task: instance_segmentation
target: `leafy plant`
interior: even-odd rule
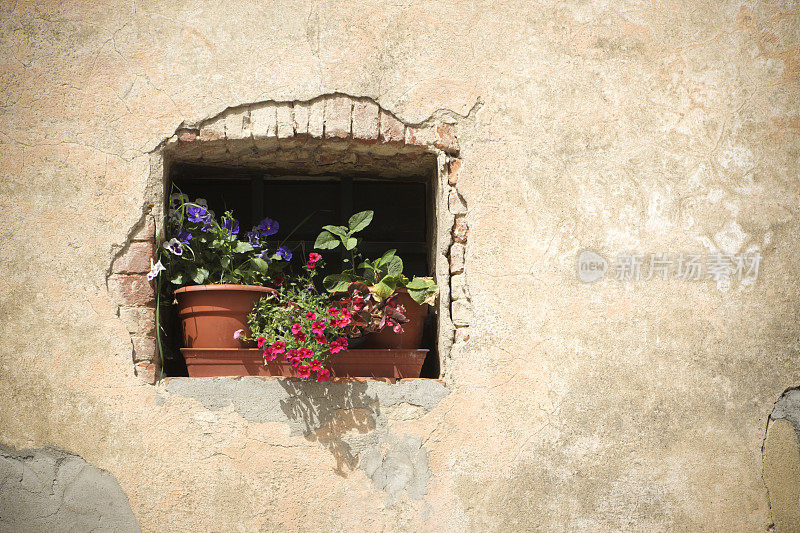
[[[347,226],[325,225],[314,243],[316,249],[333,250],[341,246],[351,254],[345,261],[351,267],[339,273],[329,275],[324,278],[323,285],[328,292],[333,293],[347,292],[352,283],[360,282],[369,287],[369,291],[378,302],[385,300],[395,293],[397,289],[403,287],[407,289],[411,297],[418,303],[433,303],[438,293],[438,287],[431,277],[415,277],[410,281],[403,274],[403,261],[396,253],[396,249],[389,250],[373,261],[365,260],[356,266],[357,258],[362,257],[356,248],[362,240],[355,235],[367,227],[373,220],[374,212],[368,210],[351,215]]]

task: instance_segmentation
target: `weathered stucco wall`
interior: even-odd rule
[[[7,2],[0,6],[0,150],[0,264],[4,266],[0,284],[0,443],[20,450],[54,445],[115,476],[143,531],[271,530],[464,531],[553,530],[764,530],[773,522],[769,496],[796,466],[786,413],[772,420],[775,446],[764,445],[768,417],[784,391],[800,382],[798,310],[800,176],[800,9],[795,2],[310,2],[141,2]],[[445,390],[411,391],[370,383],[351,404],[345,384],[327,393],[294,390],[288,382],[225,381],[222,385],[148,385],[133,375],[131,337],[105,285],[112,258],[142,216],[153,150],[183,122],[196,123],[232,106],[253,102],[305,100],[335,92],[370,97],[408,123],[419,123],[443,108],[464,116],[480,101],[473,120],[460,130],[459,190],[469,206],[465,273],[475,313],[468,340],[453,347]],[[754,284],[670,281],[580,283],[575,274],[575,256],[586,247],[610,258],[627,251],[672,253],[759,250],[764,258]],[[292,397],[303,413],[326,415],[301,431],[292,424]],[[775,529],[798,520],[789,498],[772,499],[781,508]]]

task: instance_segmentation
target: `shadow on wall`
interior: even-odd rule
[[[281,401],[281,408],[289,420],[295,422],[295,427],[300,427],[303,434],[309,441],[315,441],[325,446],[332,454],[337,462],[335,471],[338,475],[346,477],[348,473],[344,469],[351,471],[357,466],[357,458],[351,445],[343,439],[347,435],[364,435],[376,429],[376,421],[380,416],[380,406],[376,399],[367,393],[367,384],[363,382],[349,382],[340,387],[328,390],[329,394],[320,397],[307,394],[307,386],[297,381],[282,380],[278,382],[288,395],[287,399]]]

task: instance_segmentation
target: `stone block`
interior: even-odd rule
[[[469,229],[464,216],[456,216],[452,230],[452,235],[454,242],[459,243],[466,243]]]
[[[462,215],[467,213],[467,208],[466,203],[461,195],[454,189],[450,189],[448,196],[448,203],[449,211],[454,214],[458,215]]]
[[[465,274],[455,274],[451,276],[450,281],[451,295],[451,299],[456,300],[469,298],[465,281]],[[463,260],[462,262],[462,269],[463,267]]]
[[[351,132],[351,119],[352,103],[349,98],[342,96],[335,96],[325,101],[325,138],[334,138],[345,139],[349,137]]]
[[[116,274],[123,273],[147,273],[150,269],[150,262],[153,256],[154,248],[153,242],[131,242],[125,250],[118,256],[115,259],[112,266],[112,272]]]
[[[371,101],[359,101],[354,104],[352,115],[352,133],[354,139],[365,141],[377,141],[379,133],[379,124],[380,110],[377,104]]]
[[[450,249],[450,269],[451,273],[461,272],[464,270],[465,260],[465,245],[458,243],[454,243]]]
[[[119,305],[128,306],[146,306],[155,302],[155,293],[151,283],[144,274],[112,274],[108,279],[108,289],[111,296]]]
[[[447,168],[448,182],[450,186],[456,186],[458,181],[458,176],[461,165],[461,159],[456,158],[450,159],[447,163]]]
[[[146,215],[143,222],[131,236],[131,240],[136,241],[154,241],[155,237],[155,221],[153,215]]]
[[[201,123],[200,130],[200,140],[204,142],[223,140],[226,138],[225,131],[225,117],[217,117]]]
[[[323,136],[325,124],[325,99],[319,99],[311,103],[309,109],[308,130],[308,134],[313,137],[320,138]]]
[[[309,107],[304,103],[297,103],[293,109],[293,124],[296,135],[304,135],[308,134],[309,116]]]
[[[157,343],[155,337],[147,336],[132,336],[131,339],[133,346],[133,357],[135,363],[142,362],[152,362],[158,359]]]
[[[381,108],[379,117],[380,125],[379,137],[381,142],[388,143],[403,143],[405,136],[405,127],[403,123],[399,121],[396,117]]]
[[[260,106],[251,108],[250,113],[250,117],[252,134],[254,138],[265,138],[276,137],[277,133],[277,119],[276,108],[272,105],[267,104]]]
[[[155,309],[152,307],[121,307],[119,313],[120,318],[130,334],[141,336],[155,336]]]
[[[473,309],[471,303],[466,300],[457,300],[451,302],[451,315],[453,324],[457,326],[467,326],[471,324],[473,319]]]
[[[276,111],[277,137],[281,139],[286,139],[294,136],[294,120],[292,114],[292,108],[291,104],[285,103],[277,106]]]

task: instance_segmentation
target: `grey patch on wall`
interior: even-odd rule
[[[356,467],[363,470],[379,490],[386,492],[389,505],[396,502],[405,491],[411,499],[422,499],[427,492],[427,483],[431,474],[428,467],[428,453],[419,437],[397,435],[390,429],[386,411],[395,406],[405,408],[412,406],[424,414],[434,409],[449,392],[440,381],[423,379],[390,384],[382,381],[333,383],[324,384],[280,379],[268,380],[252,377],[241,378],[172,379],[167,382],[166,392],[196,399],[207,409],[215,411],[231,405],[240,416],[251,422],[283,422],[289,424],[292,434],[301,435],[326,447],[338,462],[334,471],[343,476]]]
[[[783,419],[791,423],[795,430],[800,442],[800,389],[795,388],[785,391],[775,404],[773,411],[770,416],[770,420]]]
[[[114,476],[107,472],[91,465],[78,456],[51,447],[18,451],[0,445],[0,531],[31,532],[71,531],[128,532],[141,532],[127,498]]]

